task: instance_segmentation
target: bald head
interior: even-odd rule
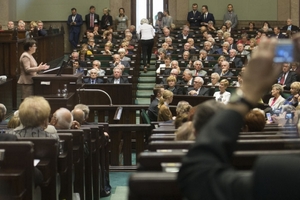
[[[72,111],[73,119],[74,120],[75,120],[81,124],[83,124],[85,120],[85,114],[82,109],[77,108]]]
[[[57,129],[70,129],[72,125],[73,119],[73,117],[71,113],[68,109],[64,108],[60,108],[54,113],[52,118],[50,122],[50,124],[54,126]]]

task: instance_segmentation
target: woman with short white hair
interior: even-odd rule
[[[145,74],[147,72],[147,68],[150,67],[150,61],[152,53],[152,49],[154,44],[154,37],[155,35],[153,27],[150,25],[147,19],[143,18],[142,20],[141,18],[141,25],[140,25],[137,33],[140,35],[141,35],[141,42],[143,58],[144,70]]]

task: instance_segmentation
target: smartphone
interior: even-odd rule
[[[267,120],[271,122],[272,122],[271,113],[266,113]]]
[[[284,63],[288,62],[289,63],[294,61],[294,45],[292,40],[288,39],[279,39],[275,49],[275,55],[273,61],[276,63]]]

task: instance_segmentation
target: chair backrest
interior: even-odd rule
[[[0,142],[1,157],[0,162],[0,186],[1,184],[0,191],[0,199],[17,199],[31,200],[33,196],[33,161],[34,152],[33,147],[33,143],[27,141],[25,142],[20,142],[16,141],[12,142],[4,141],[6,142]]]
[[[144,109],[141,109],[141,115],[143,123],[144,124],[151,124],[151,123],[150,119],[148,115]]]

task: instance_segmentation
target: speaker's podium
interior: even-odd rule
[[[83,74],[62,74],[58,76],[55,74],[40,74],[33,77],[34,84],[33,85],[33,89],[34,95],[42,96],[50,103],[52,113],[56,111],[58,108],[63,107],[67,108],[70,110],[72,110],[77,101],[76,89],[80,88],[82,84],[82,78]],[[63,93],[66,84],[68,93],[66,94]]]

